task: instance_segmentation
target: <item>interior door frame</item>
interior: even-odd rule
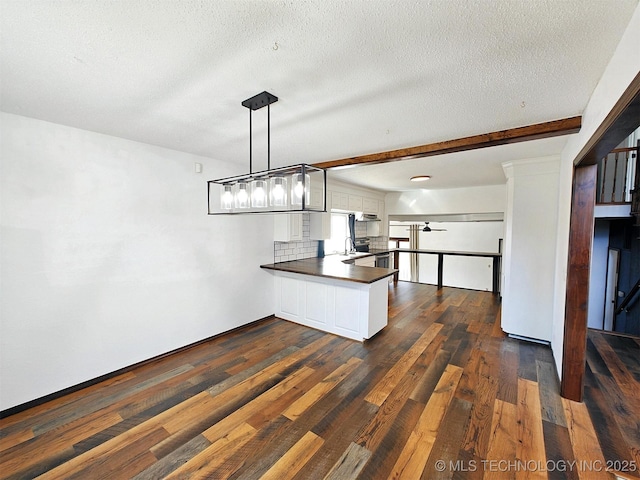
[[[617,305],[617,298],[619,286],[620,263],[621,249],[609,247],[607,257],[607,268],[605,286],[605,300],[603,320],[603,325],[602,329],[606,331],[615,331],[616,323],[616,317],[615,312]],[[611,255],[614,251],[616,253],[615,266],[615,274],[612,296],[609,296],[610,280],[611,280],[610,273],[611,262],[610,261]],[[606,328],[607,310],[611,308],[613,310],[610,330]],[[611,303],[613,303],[613,307],[611,307]]]
[[[593,240],[593,230],[581,229],[577,232],[570,231],[565,311],[565,317],[561,382],[561,395],[566,398],[578,402],[582,401],[586,366],[586,345],[590,262],[584,263],[584,247],[589,245],[588,256],[590,260]],[[574,186],[576,182],[576,176],[584,172],[581,167],[595,166],[597,161],[615,147],[640,126],[640,72],[639,72],[585,145],[574,161]],[[593,213],[596,186],[593,182],[593,192],[582,191],[582,195],[572,195],[571,213],[572,229],[574,220],[583,225],[594,222]],[[579,283],[581,278],[586,278],[585,282]]]

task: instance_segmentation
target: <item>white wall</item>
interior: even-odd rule
[[[400,214],[449,214],[505,212],[505,185],[493,185],[489,186],[434,190],[425,189],[414,191],[387,193],[385,201],[387,215]]]
[[[445,231],[419,232],[419,249],[484,252],[498,252],[499,239],[503,238],[504,232],[504,226],[502,221],[490,221],[485,222],[430,222],[430,227]],[[443,285],[476,290],[491,291],[493,279],[493,258],[445,256],[443,260]],[[437,284],[437,255],[429,255],[421,254],[419,258],[419,283]],[[404,222],[390,227],[390,236],[403,237],[408,237],[408,226],[417,222]],[[400,254],[401,270],[400,279],[409,280],[408,272],[409,254]]]
[[[0,411],[15,406],[255,320],[274,313],[273,278],[258,265],[273,262],[273,216],[214,217],[206,215],[206,179],[240,173],[215,160],[14,115],[1,114],[1,206],[0,391]],[[194,173],[194,162],[203,163],[203,174]]]
[[[569,231],[572,179],[574,162],[581,149],[585,146],[640,70],[640,56],[637,49],[640,44],[640,4],[626,29],[614,54],[593,93],[582,115],[582,127],[579,133],[571,138],[562,152],[559,184],[557,242],[555,274],[555,294],[554,301],[552,347],[557,369],[560,376],[563,356],[564,322]]]
[[[506,185],[492,185],[488,186],[447,189],[419,190],[387,193],[385,200],[385,209],[388,215],[426,215],[506,212]],[[498,238],[503,238],[503,234],[495,231],[495,223],[500,223],[498,229],[502,229],[502,222],[448,222],[446,226],[442,227],[442,223],[429,223],[433,228],[447,228],[452,232],[431,232],[432,236],[420,238],[420,248],[428,248],[448,250],[460,250],[496,252],[498,248]],[[491,259],[445,257],[443,275],[443,284],[481,290],[491,289],[491,269],[485,265],[493,263]],[[431,283],[432,274],[437,276],[437,258],[420,255],[420,281]],[[485,227],[492,231],[488,238],[484,231]],[[390,231],[391,236],[396,235]]]
[[[540,340],[551,341],[553,320],[554,280],[555,264],[559,163],[559,157],[548,157],[544,158],[516,161],[503,164],[507,181],[507,212],[505,218],[505,238],[503,260],[503,281],[502,330],[508,333]]]

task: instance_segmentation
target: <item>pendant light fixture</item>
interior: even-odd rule
[[[249,174],[208,181],[208,214],[281,213],[309,211],[326,212],[326,170],[304,164],[271,169],[270,162],[270,105],[278,101],[277,97],[265,91],[242,102],[243,106],[249,109]],[[254,173],[252,154],[252,112],[267,106],[267,170]]]

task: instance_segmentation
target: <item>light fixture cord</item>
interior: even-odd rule
[[[249,169],[249,173],[252,174],[252,123],[252,111],[250,107],[249,109],[249,117],[250,137],[250,142]]]
[[[267,170],[270,170],[270,122],[270,104],[267,104],[268,120],[268,156],[267,160],[268,160]]]

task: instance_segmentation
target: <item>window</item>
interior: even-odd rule
[[[332,213],[331,216],[331,238],[325,241],[325,254],[344,253],[346,240],[349,235],[348,222],[348,214]]]

